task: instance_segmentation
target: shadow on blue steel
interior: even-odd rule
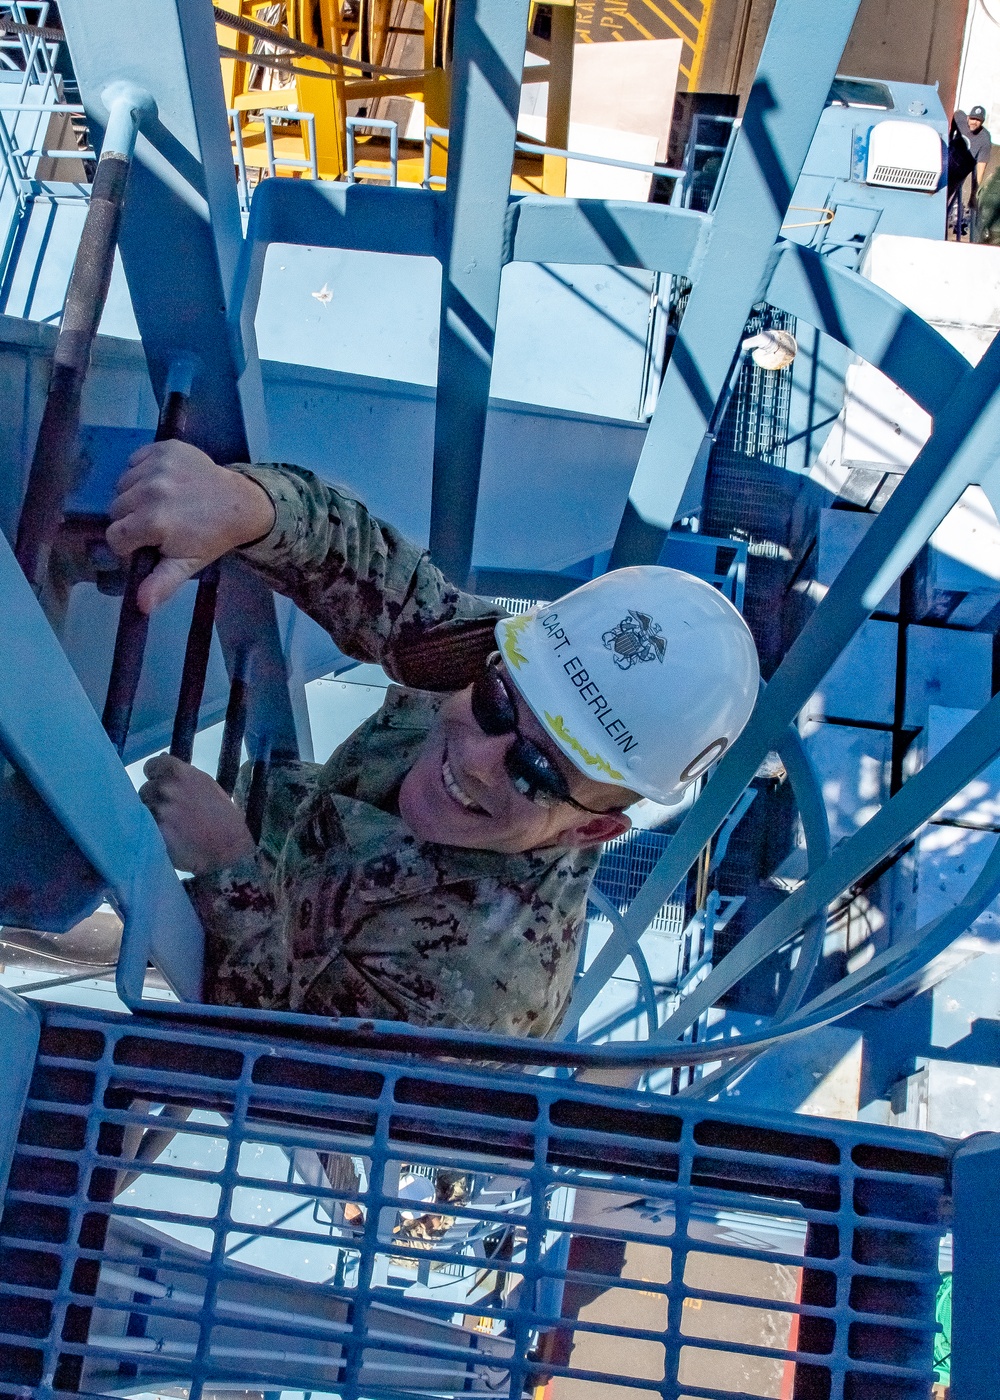
[[[698,510],[704,480],[692,480],[700,449],[753,305],[760,300],[773,265],[775,243],[821,115],[858,6],[858,0],[839,0],[820,9],[791,0],[778,0],[740,129],[736,134],[706,230],[689,303],[673,349],[630,494],[632,512],[627,512],[612,558],[614,565],[650,561],[649,550],[658,553],[657,536],[649,530],[667,532],[677,519]]]
[[[448,246],[443,265],[430,538],[430,550],[445,573],[463,587],[469,577],[499,298],[528,16],[528,0],[507,0],[506,4],[466,3],[454,7],[454,45],[451,69],[451,110],[449,120],[448,177],[445,194]]]

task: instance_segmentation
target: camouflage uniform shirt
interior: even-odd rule
[[[321,765],[300,762],[278,766],[271,773],[260,841],[255,854],[189,882],[189,891],[206,931],[205,996],[220,1003],[544,1036],[557,1025],[567,1005],[581,942],[587,893],[600,849],[549,848],[510,856],[419,841],[398,816],[397,792],[435,720],[443,695],[393,684],[382,707]],[[436,630],[477,622],[487,631],[500,610],[451,586],[423,552],[369,514],[361,503],[296,467],[238,468],[265,488],[277,509],[270,535],[241,552],[264,579],[319,622],[345,653],[361,661],[380,663],[394,680],[404,679],[404,657]]]

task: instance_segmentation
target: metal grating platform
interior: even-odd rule
[[[594,878],[594,886],[624,913],[643,885],[669,843],[669,835],[659,831],[634,828],[620,837],[607,843]],[[649,926],[652,932],[680,935],[685,927],[685,901],[682,893],[666,902],[660,907]]]
[[[518,1397],[550,1382],[550,1398],[608,1395],[607,1386],[662,1396],[790,1395],[905,1400],[929,1395],[939,1241],[946,1223],[950,1145],[925,1133],[902,1135],[863,1124],[732,1114],[710,1106],[535,1077],[491,1075],[450,1065],[354,1058],[309,1044],[49,1007],[0,1227],[0,1398],[167,1393],[196,1399],[217,1391],[379,1397],[470,1394]]]

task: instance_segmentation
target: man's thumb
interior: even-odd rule
[[[148,614],[172,597],[185,582],[189,579],[204,565],[204,560],[194,559],[162,558],[141,585],[137,594],[137,602],[141,611]]]

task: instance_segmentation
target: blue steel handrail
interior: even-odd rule
[[[20,48],[23,60],[19,90],[14,108],[4,108],[36,116],[29,144],[32,148],[36,145],[42,116],[57,111],[71,111],[71,104],[58,103],[58,77],[53,62],[60,44],[41,31],[33,34],[20,33],[0,44],[0,56],[5,56],[6,47]],[[25,196],[24,184],[28,181],[28,176],[12,133],[0,114],[0,145],[7,177],[17,191],[18,200],[22,207]],[[33,7],[38,11],[34,28],[44,31],[50,7],[46,2]],[[37,104],[27,102],[27,96],[32,89],[43,100]],[[50,92],[56,94],[55,104],[48,100]],[[56,158],[63,153],[38,153]],[[16,65],[7,60],[7,67],[16,69]],[[87,158],[86,154],[76,152],[77,158]],[[18,9],[12,5],[11,10],[16,14]]]
[[[619,158],[580,152],[546,145],[532,141],[515,141],[515,150],[524,153],[555,156],[570,160],[597,164],[665,177],[681,178],[684,174],[683,170],[660,164],[639,163]]]
[[[433,188],[443,188],[446,183],[446,176],[432,175],[431,170],[433,146],[436,139],[440,139],[442,145],[446,141],[449,135],[449,129],[445,127],[427,125],[424,129],[423,144],[423,165],[422,188],[429,190]]]
[[[729,1106],[629,1100],[626,1110],[606,1088],[545,1078],[526,1081],[464,1067],[352,1059],[275,1035],[266,1040],[198,1029],[179,1037],[173,1024],[48,1006],[37,1077],[87,1078],[90,1098],[53,1093],[44,1105],[53,1142],[27,1135],[18,1148],[11,1209],[97,1210],[110,1229],[44,1244],[65,1261],[61,1275],[40,1280],[33,1294],[52,1302],[52,1324],[28,1337],[51,1376],[59,1355],[140,1361],[140,1382],[167,1381],[177,1363],[194,1386],[209,1385],[220,1328],[246,1321],[243,1332],[224,1338],[227,1376],[245,1386],[337,1378],[350,1396],[371,1394],[359,1376],[362,1349],[373,1342],[410,1371],[374,1389],[376,1395],[427,1393],[418,1374],[422,1358],[460,1339],[433,1333],[386,1336],[368,1307],[388,1300],[395,1316],[451,1322],[456,1302],[422,1293],[387,1294],[373,1267],[373,1254],[464,1267],[459,1239],[418,1251],[390,1231],[400,1207],[397,1114],[405,1113],[409,1148],[422,1166],[503,1160],[512,1137],[518,1154],[507,1158],[528,1187],[521,1256],[513,1267],[526,1286],[483,1301],[482,1313],[506,1326],[497,1364],[514,1378],[498,1392],[514,1397],[544,1372],[573,1373],[559,1358],[532,1355],[532,1344],[543,1327],[577,1328],[605,1348],[604,1357],[577,1358],[576,1376],[608,1383],[618,1360],[627,1385],[640,1388],[628,1343],[643,1336],[665,1347],[662,1393],[670,1398],[692,1388],[678,1378],[687,1298],[747,1306],[740,1279],[725,1272],[730,1259],[830,1271],[837,1297],[767,1298],[768,1311],[780,1317],[825,1318],[836,1340],[824,1353],[772,1336],[748,1346],[723,1331],[723,1351],[827,1368],[837,1395],[848,1372],[878,1395],[878,1385],[899,1379],[915,1394],[929,1374],[938,1242],[947,1225],[954,1168],[957,1317],[986,1291],[990,1255],[977,1279],[966,1251],[995,1179],[996,1139],[956,1145],[929,1133],[910,1133],[901,1152],[898,1132],[868,1123],[811,1120]],[[295,1280],[292,1293],[265,1294],[277,1281],[267,1267],[249,1273],[223,1255],[240,1213],[237,1192],[248,1185],[266,1191],[287,1188],[286,1200],[360,1203],[367,1218],[363,1235],[334,1237],[363,1261],[349,1283],[340,1271],[322,1285]],[[225,1138],[214,1161],[162,1160],[147,1175],[147,1183],[181,1194],[189,1182],[210,1180],[218,1193],[215,1207],[196,1215],[182,1196],[174,1211],[87,1199],[93,1168],[108,1166],[107,1143],[159,1123],[147,1106],[180,1095],[197,1106],[231,1102],[231,1125],[188,1122],[194,1144]],[[649,1280],[594,1259],[588,1281],[656,1297],[664,1309],[654,1329],[631,1309],[607,1319],[563,1315],[547,1284],[580,1283],[581,1260],[551,1246],[573,1235],[669,1248],[666,1271]],[[326,1150],[334,1113],[337,1146],[366,1154],[366,1182],[348,1190],[249,1169],[241,1158],[242,1144],[284,1142],[304,1151]],[[548,1207],[561,1188],[603,1191],[598,1221]],[[61,1326],[70,1302],[90,1303],[105,1309],[92,1335]],[[81,1151],[67,1153],[56,1134],[70,1114],[79,1122],[85,1113],[92,1128]],[[871,1321],[885,1323],[886,1346],[858,1353],[846,1334]],[[466,1220],[505,1226],[509,1217],[489,1201],[473,1201],[454,1210]],[[99,1286],[89,1297],[66,1284],[80,1259],[93,1260]],[[168,1238],[173,1225],[207,1228],[211,1247],[199,1250]],[[353,1349],[318,1358],[310,1340],[337,1330]],[[277,1365],[263,1366],[257,1333],[279,1327]],[[715,1255],[721,1274],[697,1279],[687,1260],[695,1253]],[[259,1225],[262,1240],[288,1244],[306,1232],[282,1231],[272,1217]],[[352,1305],[347,1316],[307,1306],[316,1293]],[[838,1232],[835,1261],[817,1247],[816,1224]],[[169,1328],[178,1322],[201,1328],[202,1348],[170,1346],[194,1339]],[[116,1165],[127,1172],[143,1164],[126,1145]],[[901,1327],[917,1349],[891,1350]],[[24,1293],[20,1281],[3,1279],[3,1297]],[[213,1054],[226,1056],[228,1079],[213,1071]],[[690,1345],[713,1350],[721,1344],[702,1333]],[[77,1049],[97,1039],[103,1049],[85,1059]],[[277,1061],[286,1071],[276,1084],[266,1070]],[[38,1316],[24,1311],[9,1323],[15,1329]],[[134,1097],[130,1104],[107,1092],[112,1084]],[[25,1229],[19,1248],[36,1244],[37,1232]],[[994,1233],[984,1219],[979,1225],[995,1252]],[[146,1334],[146,1367],[134,1341]],[[232,1284],[258,1284],[250,1297]],[[476,1376],[461,1388],[481,1394]],[[62,1173],[45,1171],[44,1153]],[[870,1293],[859,1300],[856,1277]]]
[[[38,103],[0,101],[0,152],[8,178],[21,197],[31,181],[25,162],[39,159],[90,160],[97,159],[94,150],[61,150],[34,147],[38,137],[38,121],[28,147],[19,146],[15,136],[17,122],[9,124],[4,118],[9,115],[35,117],[58,115],[81,115],[84,110],[82,105],[58,102]]]
[[[573,151],[559,147],[550,146],[531,140],[519,140],[514,142],[514,149],[522,153],[552,156],[666,177],[681,178],[685,171],[665,165],[638,163],[614,156],[605,156]],[[446,177],[431,175],[431,150],[435,139],[446,141],[450,133],[448,128],[436,126],[426,126],[423,137],[424,165],[422,185],[425,189],[446,187]]]
[[[273,178],[277,176],[279,166],[294,170],[308,171],[312,179],[319,179],[318,158],[315,123],[315,114],[294,109],[261,107],[260,112],[264,131],[268,165],[268,175]],[[304,125],[308,138],[308,160],[277,154],[274,144],[273,124],[275,120],[293,120]],[[250,193],[247,175],[246,151],[240,119],[244,109],[228,109],[236,160],[237,178],[241,208],[245,211],[249,209]]]
[[[358,174],[371,178],[387,178],[389,186],[395,188],[398,183],[398,162],[399,156],[398,139],[398,122],[391,120],[357,116],[349,116],[346,123],[346,144],[347,150],[346,173],[346,183],[354,185]],[[357,165],[355,157],[355,131],[360,128],[369,128],[389,131],[390,153],[390,161],[388,174],[381,166]]]

